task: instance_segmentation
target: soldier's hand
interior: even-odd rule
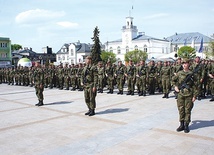
[[[92,90],[95,94],[96,91],[96,87],[93,87]]]
[[[177,86],[174,87],[176,88],[174,88],[176,92],[179,92],[179,90]]]
[[[193,97],[192,100],[193,103],[196,99],[196,97]]]

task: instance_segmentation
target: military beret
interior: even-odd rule
[[[185,58],[183,58],[182,63],[189,63],[191,61],[189,59]]]

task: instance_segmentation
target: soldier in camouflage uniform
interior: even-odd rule
[[[74,64],[72,64],[70,70],[70,75],[69,73],[71,81],[71,85],[72,89],[71,88],[72,91],[76,90],[76,78],[77,80],[76,75],[77,70]]]
[[[198,95],[198,100],[201,100],[202,94],[202,86],[205,74],[204,66],[202,65],[200,61],[200,57],[197,56],[195,59],[194,63],[190,66],[190,70],[192,71],[197,70],[196,75],[196,80],[197,84],[195,85],[197,85]]]
[[[92,58],[91,56],[87,56],[86,59],[86,65],[83,70],[82,75],[81,82],[83,86],[84,90],[84,92],[85,102],[89,110],[84,114],[90,116],[96,115],[95,114],[96,102],[97,88],[97,83],[98,77],[97,72],[97,68],[96,66],[92,66]]]
[[[81,63],[79,63],[78,68],[76,74],[77,81],[77,85],[78,91],[83,91],[83,89],[81,83],[82,74],[83,68],[83,64]]]
[[[155,64],[155,63],[153,60],[149,62],[147,75],[148,81],[148,87],[149,93],[150,95],[154,95],[155,93],[156,80],[157,70]]]
[[[210,101],[212,101],[210,102],[214,101],[214,63],[212,62],[210,70],[208,71],[208,75],[210,79],[210,88],[212,97]]]
[[[2,84],[3,78],[3,70],[4,69],[0,68],[0,84]]]
[[[197,91],[195,81],[195,77],[192,71],[189,70],[189,65],[190,67],[189,61],[188,59],[184,59],[183,62],[183,70],[178,72],[176,76],[173,79],[173,84],[175,87],[175,91],[178,92],[177,107],[178,107],[179,115],[180,126],[177,129],[178,133],[179,132],[184,130],[185,134],[189,132],[189,124],[191,121],[191,111],[193,107],[193,103],[196,99],[197,95]],[[188,81],[187,78],[188,76],[192,78],[188,78]]]
[[[103,93],[104,84],[105,74],[105,69],[102,62],[98,62],[97,70],[98,74],[98,93]]]
[[[160,75],[162,82],[164,96],[161,98],[166,98],[168,99],[169,97],[169,95],[168,97],[170,89],[171,73],[171,69],[169,65],[168,67],[168,63],[169,62],[165,61],[163,66],[160,71]]]
[[[139,96],[146,96],[146,81],[148,69],[146,65],[144,60],[142,60],[140,61],[140,65],[137,69],[137,71],[136,75],[139,79],[139,83],[140,89]]]
[[[57,69],[58,73],[57,71],[58,82],[58,86],[60,90],[62,90],[64,86],[64,69],[62,65],[63,64],[60,64],[58,70]]]
[[[107,81],[109,92],[106,93],[110,94],[113,94],[114,86],[114,79],[115,81],[114,76],[115,70],[111,62],[109,61],[108,60],[107,65],[105,71],[106,76],[107,80]]]
[[[44,72],[39,63],[36,63],[35,66],[36,67],[34,73],[34,83],[37,97],[39,101],[40,102],[34,105],[36,106],[41,106],[43,105],[44,95],[43,97],[44,85]]]
[[[117,94],[121,94],[122,96],[124,87],[125,79],[125,75],[126,69],[125,65],[122,64],[122,61],[118,61],[118,64],[115,71],[115,76],[117,83],[117,87],[119,91]]]
[[[132,60],[129,60],[129,63],[127,67],[126,66],[126,71],[125,75],[127,80],[128,91],[127,95],[134,95],[135,86],[136,78],[136,67],[134,65]]]
[[[163,92],[163,88],[162,83],[161,74],[160,74],[162,67],[162,61],[158,61],[157,64],[156,68],[157,70],[156,69],[157,73],[156,80],[157,88],[159,92]]]
[[[69,74],[70,72],[70,68],[69,68],[67,63],[64,67],[64,80],[65,90],[69,90],[70,82],[70,78]]]

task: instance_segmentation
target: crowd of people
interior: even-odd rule
[[[169,94],[172,90],[172,81],[175,76],[179,71],[183,70],[181,58],[177,58],[176,62],[164,61],[165,62],[159,61],[155,62],[153,60],[147,63],[143,60],[136,64],[134,64],[132,60],[129,60],[128,64],[123,64],[120,60],[117,65],[110,62],[105,63],[100,62],[96,65],[98,77],[97,85],[98,93],[102,93],[105,88],[109,89],[108,90],[107,94],[113,94],[115,90],[117,90],[117,94],[124,95],[124,87],[126,86],[128,91],[126,95],[136,95],[136,94],[140,96],[153,95],[157,92],[159,93],[163,93],[163,98],[169,99]],[[65,64],[64,67],[62,64],[58,66],[51,65],[47,66],[41,66],[44,76],[44,88],[54,88],[76,91],[74,90],[84,91],[81,82],[82,74],[85,63],[80,63],[76,65],[72,64],[72,65]],[[195,59],[191,61],[190,70],[194,71],[197,68],[195,75],[197,79],[196,83],[198,92],[197,99],[200,100],[208,96],[212,96],[210,101],[214,101],[213,92],[213,88],[214,62],[211,60],[200,60],[200,57],[196,57]],[[37,67],[36,66],[30,67],[25,67],[19,66],[15,68],[0,68],[0,83],[6,83],[9,85],[30,86],[34,86],[34,74]],[[177,93],[175,92],[175,98],[177,98]]]

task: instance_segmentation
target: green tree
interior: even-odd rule
[[[183,58],[185,58],[192,59],[196,57],[196,54],[195,49],[190,46],[185,46],[181,47],[178,51],[178,57]]]
[[[101,57],[102,61],[106,64],[108,60],[109,61],[112,63],[115,63],[116,61],[116,54],[112,52],[102,51],[101,53]]]
[[[92,62],[95,64],[96,64],[100,61],[102,60],[100,56],[101,54],[101,47],[99,37],[99,30],[97,26],[96,26],[93,32],[94,34],[92,38],[91,39],[93,40],[94,44],[93,43],[91,54],[92,58]]]
[[[206,58],[214,58],[214,41],[211,41],[208,46],[208,50],[209,51],[205,52]]]
[[[147,52],[146,52],[139,50],[133,50],[135,51],[130,51],[125,54],[125,61],[128,62],[131,58],[132,60],[135,64],[139,62],[141,60],[145,60],[149,57],[148,56]]]
[[[22,46],[18,44],[11,44],[11,51],[22,49]]]

